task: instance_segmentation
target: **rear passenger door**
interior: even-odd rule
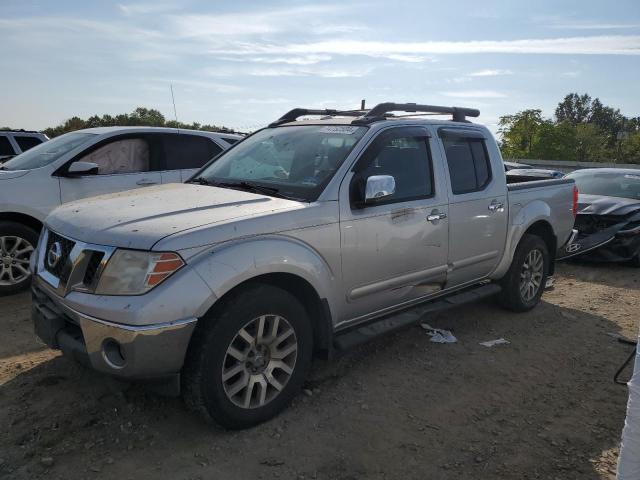
[[[484,133],[479,130],[446,127],[438,130],[447,164],[449,180],[449,270],[447,286],[451,287],[484,277],[491,273],[500,259],[504,250],[507,224],[506,191],[502,172],[493,172]]]
[[[207,136],[175,133],[177,134],[163,134],[162,138],[164,153],[164,166],[162,173],[162,183],[181,182],[186,180],[211,159],[221,153],[223,148]]]

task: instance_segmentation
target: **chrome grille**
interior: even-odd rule
[[[63,236],[46,228],[43,232],[39,246],[36,270],[37,274],[53,288],[61,297],[73,290],[90,293],[94,292],[105,265],[115,250],[113,247],[86,243]]]
[[[45,248],[45,257],[44,268],[53,275],[61,280],[67,282],[70,271],[67,267],[70,255],[72,250],[75,245],[75,242],[59,235],[54,232],[49,232]],[[60,252],[59,256],[54,263],[50,260],[54,257],[50,258],[48,257],[50,250],[57,244]]]

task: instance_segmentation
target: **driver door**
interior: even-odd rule
[[[439,156],[433,159],[429,132],[424,127],[396,127],[382,131],[367,148],[354,167],[353,175],[343,182],[340,194],[341,217],[340,222],[343,286],[346,297],[345,313],[340,323],[355,323],[369,314],[439,292],[446,281],[448,248],[448,193],[437,186],[433,178],[443,178],[443,169]],[[362,206],[354,203],[354,186],[373,175],[389,175],[394,177],[396,186],[395,193],[381,202]]]
[[[74,160],[98,164],[98,174],[78,176],[60,176],[61,201],[64,203],[79,199],[154,185],[162,183],[161,174],[154,167],[154,144],[150,141],[148,136],[127,135],[110,138]]]

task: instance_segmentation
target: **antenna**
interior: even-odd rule
[[[177,112],[176,108],[174,95],[173,88],[172,84],[170,84],[170,88],[173,106],[174,112],[174,116],[176,123],[176,127],[179,131],[178,122]]]
[[[360,110],[365,110],[365,99],[362,99],[361,101],[361,105]]]

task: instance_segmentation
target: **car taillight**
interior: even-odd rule
[[[573,203],[572,212],[574,217],[577,216],[578,209],[578,205],[579,191],[576,185],[574,185],[573,190]]]

